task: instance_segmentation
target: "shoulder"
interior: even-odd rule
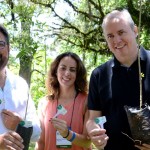
[[[150,56],[150,50],[145,50],[149,56]]]
[[[79,92],[77,98],[80,99],[84,100],[84,102],[87,98],[87,94],[85,93],[84,93]]]
[[[41,98],[38,103],[38,108],[40,109],[44,109],[48,104],[50,100],[48,100],[47,96],[45,96]]]
[[[92,71],[92,74],[98,74],[104,71],[109,70],[112,66],[113,68],[114,63],[114,59],[113,58],[103,64],[99,66]]]
[[[48,102],[47,97],[45,96],[43,97],[39,100],[39,101],[38,105],[43,106]]]
[[[147,55],[148,56],[150,56],[150,50],[146,50],[143,46],[140,46],[141,56],[144,57]]]
[[[54,100],[49,100],[48,96],[45,96],[41,98],[38,103],[38,112],[42,112],[45,113],[46,112],[48,107],[52,108],[52,105],[57,102]]]
[[[41,98],[38,103],[38,113],[44,112],[47,106],[48,102],[47,97],[45,96]]]
[[[11,86],[15,87],[14,88],[19,86],[20,87],[24,88],[28,88],[28,85],[26,81],[24,80],[26,79],[24,79],[18,75],[16,75],[13,73],[8,69],[6,69],[7,79],[7,80]]]
[[[80,105],[85,106],[83,105],[87,104],[87,96],[89,96],[85,93],[79,93],[77,97],[77,101],[79,104]]]
[[[83,114],[84,114],[87,107],[87,94],[85,93],[80,93],[79,91],[77,98],[76,105],[76,109],[77,107],[79,112],[80,111],[82,110]]]
[[[26,79],[24,79],[20,76],[13,73],[8,69],[6,69],[6,72],[7,76],[10,81],[14,81],[18,83],[22,83],[27,84],[25,80]]]

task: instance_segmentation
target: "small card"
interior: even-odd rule
[[[65,148],[63,149],[67,148],[71,148],[72,144],[71,142],[64,138],[60,135],[59,131],[56,131],[56,144],[57,148]]]
[[[106,117],[104,116],[100,117],[95,118],[95,123],[100,125],[100,127],[104,129],[104,124],[106,121]]]
[[[68,112],[67,111],[62,105],[58,105],[57,108],[57,112],[54,116],[53,118],[54,118],[61,114],[64,115]]]

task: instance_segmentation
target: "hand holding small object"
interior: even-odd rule
[[[13,112],[9,110],[3,109],[1,115],[2,113],[2,116],[3,122],[6,128],[10,130],[15,130],[18,124],[22,119],[20,118],[22,117],[18,116],[20,115],[15,112]]]
[[[100,125],[101,128],[104,129],[104,124],[106,121],[106,117],[104,116],[100,117],[95,118],[95,123]]]
[[[55,118],[59,115],[61,114],[64,115],[68,112],[67,111],[62,105],[58,105],[57,108],[57,112],[54,116],[53,118]]]

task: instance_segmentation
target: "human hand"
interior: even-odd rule
[[[20,121],[22,120],[20,116],[15,112],[10,111],[5,109],[3,109],[2,112],[2,116],[3,122],[6,128],[10,130],[15,130]]]
[[[150,145],[148,144],[142,144],[141,146],[137,145],[134,146],[138,148],[141,150],[150,150]]]
[[[97,128],[94,129],[89,132],[89,136],[92,142],[97,148],[101,150],[104,149],[105,145],[106,147],[107,141],[109,138],[105,133],[107,131],[105,129]]]
[[[105,145],[106,147],[107,141],[109,138],[106,134],[106,130],[105,129],[101,129],[99,125],[95,123],[94,119],[90,119],[92,120],[88,120],[86,126],[88,133],[89,137],[94,145],[99,149],[104,149]]]
[[[59,134],[60,133],[62,137],[66,137],[68,133],[68,127],[66,121],[62,120],[58,118],[52,118],[51,121],[54,127],[58,132],[59,130]]]
[[[15,132],[11,131],[7,133],[5,133],[0,135],[0,149],[3,150],[11,150],[9,149],[14,150],[23,150],[24,146],[23,143],[22,145],[23,140],[20,136],[20,135]]]

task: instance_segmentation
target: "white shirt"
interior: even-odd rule
[[[2,110],[2,109],[6,109],[17,113],[21,116],[20,117],[24,119],[25,117],[25,115],[27,103],[28,98],[29,98],[27,111],[26,120],[28,121],[32,121],[33,128],[33,132],[31,137],[31,141],[35,141],[34,142],[38,140],[41,132],[40,125],[38,117],[36,113],[36,109],[33,101],[29,93],[29,89],[27,84],[25,80],[19,76],[15,75],[12,73],[7,69],[6,70],[6,79],[5,84],[3,89],[0,88],[0,114]],[[2,134],[8,131],[8,130],[4,125],[2,120],[2,116],[0,115],[0,134]]]

